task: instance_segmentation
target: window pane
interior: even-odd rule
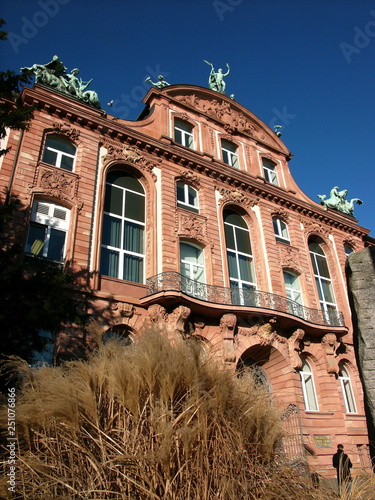
[[[63,155],[62,154],[60,167],[69,171],[72,171],[73,169],[74,158],[66,156],[67,155]]]
[[[234,230],[234,228],[233,227],[228,225],[229,224],[224,224],[225,233],[226,239],[226,244],[227,248],[231,249],[235,249]]]
[[[65,234],[67,233],[52,228],[51,231],[50,238],[48,246],[48,252],[47,257],[54,260],[62,261],[64,256]]]
[[[183,262],[181,262],[180,267],[180,271],[182,275],[188,278],[190,278],[190,267],[187,263]]]
[[[103,230],[102,241],[104,245],[114,246],[112,247],[120,248],[121,234],[121,219],[120,219],[106,215],[104,215],[103,222]]]
[[[73,155],[75,155],[76,149],[74,145],[62,137],[57,136],[49,135],[46,140],[46,147],[50,147],[59,151]]]
[[[103,275],[117,278],[118,276],[119,253],[115,251],[106,249],[107,248],[102,248],[101,257],[101,262],[100,271]]]
[[[251,258],[239,255],[240,278],[240,280],[252,282],[254,281],[253,277],[252,266],[252,260]]]
[[[328,268],[327,263],[325,256],[321,256],[317,255],[316,258],[318,269],[318,273],[319,275],[324,277],[329,278],[330,276]]]
[[[57,157],[57,153],[53,151],[46,149],[45,148],[42,161],[51,165],[55,165],[56,167]]]
[[[133,223],[125,222],[124,225],[124,239],[123,246],[124,250],[125,250],[137,253],[143,253],[143,234],[144,230],[143,227]]]
[[[230,210],[225,210],[224,213],[224,221],[231,224],[241,227],[247,230],[248,229],[245,220],[237,213]]]
[[[143,222],[145,221],[145,208],[144,197],[138,194],[127,191],[125,197],[125,217],[135,220]]]
[[[245,253],[251,255],[252,252],[251,247],[249,235],[248,231],[238,228],[235,229],[237,244],[237,251]]]
[[[42,255],[42,252],[45,240],[46,231],[46,227],[37,225],[31,223],[29,227],[29,232],[26,247],[24,252],[29,253],[36,255]]]
[[[107,183],[111,184],[131,190],[139,193],[144,194],[144,190],[142,185],[137,178],[131,175],[126,172],[117,170],[111,170],[107,175]]]
[[[180,182],[178,182],[177,185],[177,200],[183,202],[185,202],[185,197],[184,184]]]
[[[322,290],[324,298],[325,301],[328,302],[334,303],[335,301],[333,296],[333,292],[331,283],[327,281],[323,280],[321,280]]]
[[[104,210],[113,214],[122,216],[123,192],[123,190],[117,187],[107,184],[106,186],[106,190]]]
[[[228,251],[227,253],[228,259],[228,263],[230,279],[231,278],[239,279],[238,270],[236,258],[236,254]]]
[[[175,129],[175,142],[177,142],[179,144],[183,145],[182,137],[182,133],[179,129]]]
[[[197,205],[196,200],[197,202],[197,194],[196,190],[189,186],[188,189],[188,203],[191,205],[195,206]]]
[[[143,283],[143,258],[134,256],[133,255],[125,254],[124,257],[124,262],[123,279],[134,282]]]

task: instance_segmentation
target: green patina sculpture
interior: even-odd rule
[[[356,198],[351,199],[349,202],[346,198],[348,191],[346,190],[339,191],[339,189],[336,185],[330,192],[330,197],[326,200],[326,195],[317,195],[320,199],[323,206],[334,209],[342,213],[353,216],[354,208],[354,203],[360,204],[364,203],[360,199]]]
[[[219,68],[218,72],[215,72],[213,64],[205,60],[204,61],[205,63],[211,66],[211,69],[208,82],[209,86],[210,89],[221,93],[225,93],[226,84],[224,80],[224,76],[225,77],[229,74],[230,70],[228,63],[226,63],[228,70],[226,73],[223,73],[221,68]]]
[[[98,96],[96,92],[91,90],[86,90],[92,80],[83,83],[82,79],[77,77],[80,70],[76,68],[71,71],[71,73],[66,73],[67,69],[56,54],[49,63],[43,65],[35,64],[30,67],[21,68],[22,73],[35,74],[35,82],[46,85],[66,94],[73,96],[80,100],[97,108],[101,108]]]
[[[147,77],[145,80],[145,82],[149,82],[156,88],[161,89],[166,87],[170,85],[164,78],[163,75],[159,75],[158,77],[158,81],[157,82],[153,82],[151,81],[151,77]]]

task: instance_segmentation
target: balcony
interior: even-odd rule
[[[308,322],[316,325],[340,327],[344,327],[344,319],[342,313],[333,309],[325,311],[305,307],[292,300],[278,295],[251,289],[227,288],[205,284],[190,279],[176,272],[165,272],[149,278],[146,281],[147,297],[162,292],[175,292],[183,294],[198,300],[218,305],[239,306],[251,308],[267,309],[296,317]]]

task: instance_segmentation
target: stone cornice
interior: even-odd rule
[[[293,196],[292,192],[268,183],[261,177],[255,177],[246,172],[229,167],[207,155],[176,144],[172,140],[168,142],[157,140],[131,127],[131,121],[128,125],[122,121],[109,118],[102,112],[57,92],[53,92],[37,85],[32,88],[24,88],[23,98],[25,102],[36,106],[39,110],[43,109],[48,113],[94,131],[98,133],[98,141],[100,141],[100,134],[118,142],[137,147],[141,151],[157,156],[160,160],[166,160],[200,174],[205,175],[226,186],[230,186],[261,199],[273,203],[317,222],[364,239],[370,231],[356,224],[356,220],[330,209],[320,208],[317,203],[315,207],[310,204]]]

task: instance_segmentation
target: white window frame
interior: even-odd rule
[[[194,126],[190,124],[190,122],[184,120],[178,117],[174,117],[174,139],[176,143],[193,150],[195,149],[194,138]],[[178,121],[187,125],[190,129],[190,131],[185,130],[179,127],[178,125]],[[176,138],[176,130],[180,132],[181,134],[181,142],[177,141]]]
[[[262,160],[263,170],[264,176],[266,181],[276,186],[279,186],[279,184],[277,172],[277,165],[272,162],[271,161],[264,158]]]
[[[66,254],[66,245],[67,233],[69,228],[70,214],[70,210],[64,206],[43,200],[35,200],[33,204],[30,223],[35,223],[45,228],[45,235],[43,243],[39,250],[36,246],[33,252],[34,243],[31,248],[31,252],[26,252],[27,255],[34,255],[45,258],[48,258],[48,251],[51,237],[52,229],[54,229],[65,233],[65,237],[63,251],[63,258],[58,262],[63,262]],[[27,246],[30,232],[30,224],[27,239]],[[57,217],[58,213],[60,213],[61,217]]]
[[[343,395],[346,411],[346,413],[350,413],[353,414],[357,413],[357,409],[355,401],[354,394],[349,373],[348,369],[344,363],[340,362],[339,365],[339,378]],[[346,372],[346,375],[343,375],[342,372]]]
[[[199,213],[199,201],[198,192],[195,188],[188,184],[181,181],[177,181],[176,186],[177,206],[183,208],[190,210],[194,212]],[[194,201],[194,205],[189,202],[189,191],[190,191],[196,194]],[[178,186],[183,187],[183,198],[182,200],[178,198],[178,189],[177,191]]]
[[[221,139],[221,143],[222,161],[226,164],[234,168],[240,169],[239,168],[238,147],[233,143],[225,139]],[[232,150],[227,147],[225,147],[224,143],[226,143],[231,146],[232,146]]]
[[[205,285],[205,261],[204,248],[198,245],[185,241],[180,241],[180,271],[181,275],[189,280],[186,284],[182,278],[182,291],[189,295],[197,298],[203,300],[207,300],[206,294],[206,290],[205,286],[201,288],[200,284]],[[201,263],[197,262],[193,262],[184,259],[181,255],[181,246],[183,245],[197,249],[200,253],[199,257],[202,261]],[[198,269],[202,271],[200,280],[195,280],[194,268]],[[182,273],[181,264],[183,264],[189,268],[188,276]]]
[[[274,230],[275,236],[277,241],[280,241],[285,243],[290,244],[290,239],[289,235],[288,226],[283,220],[277,217],[273,217],[272,219]],[[285,231],[287,236],[283,236],[283,231]]]
[[[323,250],[319,244],[313,241],[309,241],[309,250],[310,256],[316,266],[312,262],[314,276],[319,298],[320,305],[323,312],[326,316],[326,318],[329,322],[329,311],[333,310],[337,311],[337,306],[331,277],[326,256]],[[328,271],[329,277],[320,274],[320,269],[319,262],[317,256],[325,259]],[[323,282],[327,284],[330,287],[334,302],[327,301],[325,298]],[[310,243],[314,243],[320,247],[322,253],[316,252],[310,248]],[[314,271],[314,267],[319,272],[315,273]]]
[[[303,363],[302,367],[300,371],[301,381],[305,406],[306,411],[319,411],[318,401],[317,399],[314,380],[313,372],[310,365],[306,359],[303,359]]]
[[[63,170],[69,171],[71,170],[66,169],[63,167],[61,167],[63,156],[74,159],[73,160],[72,167],[72,173],[75,169],[76,157],[76,150],[74,155],[65,152],[57,149],[50,146],[48,146],[48,139],[51,138],[60,139],[63,144],[63,142],[70,143],[74,148],[75,146],[70,141],[57,135],[53,134],[46,136],[45,148],[44,146],[43,156],[44,155],[44,151],[48,150],[53,152],[57,154],[56,161],[53,165],[54,166]]]

